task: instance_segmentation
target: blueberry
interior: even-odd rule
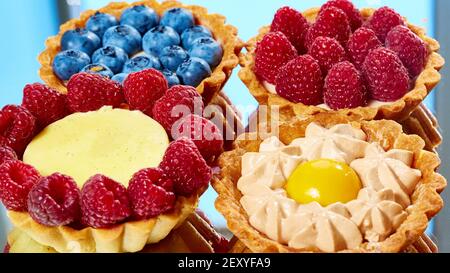
[[[164,48],[161,52],[160,56],[160,60],[163,67],[174,72],[176,71],[180,64],[190,57],[189,56],[188,54],[183,48],[179,46],[173,45],[174,46],[169,46]]]
[[[117,19],[113,16],[109,14],[106,14],[98,12],[96,14],[89,18],[89,19],[86,24],[86,28],[90,31],[94,33],[101,39],[108,28],[118,25],[118,23]]]
[[[182,42],[183,47],[187,50],[191,50],[190,49],[194,41],[199,38],[204,37],[212,37],[210,30],[203,26],[198,25],[191,28],[186,29],[182,34],[181,36]]]
[[[132,73],[140,71],[146,69],[153,68],[159,70],[161,70],[161,66],[160,62],[157,57],[156,57],[152,55],[142,55],[134,57],[126,62],[123,69],[123,73]]]
[[[92,74],[97,74],[110,79],[114,76],[114,74],[107,66],[100,64],[89,64],[82,69],[81,72],[84,72]]]
[[[134,28],[130,26],[126,25],[120,26],[115,26],[108,29],[105,33],[103,37],[103,46],[115,46],[123,49],[127,54],[132,55],[140,51],[141,49],[142,38],[139,32]]]
[[[180,83],[180,81],[177,75],[173,72],[167,69],[164,69],[162,72],[168,82],[169,87],[170,87],[181,84]]]
[[[128,25],[133,27],[139,31],[143,35],[150,29],[157,25],[159,20],[159,16],[153,9],[149,8],[144,5],[138,5],[127,9],[124,11],[121,17],[121,25]]]
[[[121,84],[122,86],[123,84],[126,79],[128,75],[127,73],[120,73],[115,75],[111,78],[114,82],[115,81]]]
[[[209,37],[203,37],[195,40],[192,45],[191,49],[189,51],[189,55],[193,57],[197,57],[202,59],[206,61],[210,66],[212,68],[216,67],[220,62],[222,58],[223,54],[223,50],[221,45],[213,39]]]
[[[53,70],[56,75],[60,79],[64,81],[69,80],[71,76],[81,71],[84,67],[90,63],[90,57],[85,53],[81,51],[75,50],[66,50],[68,51],[63,51],[57,54],[54,59],[53,64]]]
[[[191,12],[181,8],[172,8],[165,12],[162,17],[161,20],[160,24],[162,25],[171,27],[181,34],[184,30],[193,26],[194,26],[194,17],[192,13]]]
[[[177,70],[177,75],[180,79],[183,84],[191,86],[196,87],[207,77],[209,77],[212,73],[211,69],[207,62],[202,59],[194,57],[191,58],[182,63]]]
[[[78,50],[84,52],[90,56],[91,54],[101,46],[101,39],[94,33],[85,29],[76,28],[76,29],[67,31],[63,35],[61,41],[61,51],[72,50]]]
[[[122,70],[125,63],[128,59],[128,56],[124,50],[120,48],[112,46],[107,46],[97,50],[92,57],[92,62],[104,65],[111,69],[112,73],[120,73]]]
[[[156,55],[154,56],[159,56],[163,48],[173,45],[180,45],[180,38],[177,32],[173,28],[164,26],[159,26],[154,28],[147,32],[143,38],[143,48],[146,53]]]

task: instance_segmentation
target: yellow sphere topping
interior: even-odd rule
[[[304,163],[297,167],[290,177],[287,182],[286,189],[289,197],[301,204],[307,204],[316,201],[324,207],[339,202],[346,203],[357,198],[358,194],[362,187],[361,181],[353,169],[348,164],[326,159],[321,159]]]

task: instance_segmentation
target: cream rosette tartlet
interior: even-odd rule
[[[295,120],[289,124],[281,125],[280,136],[272,136],[262,139],[258,133],[242,135],[235,143],[235,150],[223,154],[220,160],[221,172],[213,184],[219,195],[215,206],[226,217],[230,231],[253,252],[399,252],[418,239],[427,227],[428,221],[444,206],[439,194],[446,185],[445,179],[435,172],[440,162],[436,155],[423,150],[424,143],[418,136],[404,134],[398,124],[392,121],[377,121],[357,123],[339,123],[327,124],[318,120]]]

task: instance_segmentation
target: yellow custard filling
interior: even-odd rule
[[[76,113],[52,124],[46,128],[30,143],[25,152],[23,161],[35,167],[44,177],[57,172],[73,177],[80,188],[92,175],[103,174],[127,186],[133,174],[144,168],[157,167],[161,161],[169,144],[169,139],[164,129],[159,123],[140,112],[106,107],[98,111],[85,113]]]

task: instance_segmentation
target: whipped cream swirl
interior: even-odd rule
[[[352,162],[351,166],[358,174],[364,186],[379,191],[386,189],[391,189],[395,195],[395,200],[405,208],[411,204],[410,196],[414,191],[422,175],[419,170],[411,168],[413,161],[413,153],[409,151],[394,149],[387,152],[377,143],[372,143],[367,147],[364,158],[358,159]]]
[[[329,129],[320,126],[314,123],[313,123],[307,127],[305,134],[305,138],[301,138],[294,141],[291,145],[301,147],[306,158],[309,161],[323,158],[337,160],[335,161],[345,162],[348,164],[354,160],[354,159],[363,157],[368,143],[365,141],[367,137],[363,131],[355,128],[348,124],[342,125],[337,125]]]
[[[407,213],[404,211],[402,206],[395,201],[395,193],[390,189],[384,189],[378,192],[368,188],[365,188],[361,190],[357,199],[350,202],[346,205],[351,215],[351,220],[358,225],[366,240],[370,242],[379,242],[384,240],[398,228],[407,218]]]

